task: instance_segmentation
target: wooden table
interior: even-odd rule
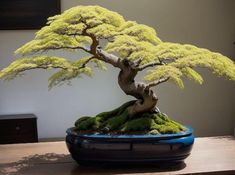
[[[71,159],[66,147],[65,142],[47,142],[24,144],[0,145],[0,174],[3,175],[83,175],[98,174],[102,175],[111,174],[129,174],[127,175],[136,174],[140,175],[177,174],[231,174],[235,175],[235,138],[227,136],[225,137],[218,137],[196,138],[193,150],[190,156],[184,161],[186,162],[174,166],[170,168],[160,166],[156,164],[142,165],[124,165],[94,167],[82,167],[78,165]]]

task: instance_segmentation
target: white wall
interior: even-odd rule
[[[10,82],[0,82],[0,114],[33,113],[38,116],[38,129],[40,138],[53,137],[61,137],[65,135],[66,128],[72,126],[74,121],[78,116],[87,115],[93,115],[99,112],[111,109],[132,98],[125,96],[119,88],[117,82],[117,78],[118,70],[111,68],[106,72],[97,71],[93,79],[86,78],[74,81],[72,86],[55,87],[52,91],[48,92],[47,87],[47,79],[50,72],[36,71],[28,72],[26,76],[14,80]],[[118,12],[130,20],[135,20],[141,23],[149,25],[157,29],[159,36],[165,41],[194,44],[198,46],[203,47],[220,52],[229,57],[235,58],[235,49],[233,43],[235,40],[235,0],[117,0],[66,0],[62,0],[62,11],[76,5],[88,5],[97,4]],[[214,77],[209,71],[201,70],[206,82],[201,86],[187,80],[185,84],[185,90],[181,90],[171,84],[161,85],[156,91],[160,98],[159,105],[160,109],[174,119],[185,124],[189,124],[193,126],[197,136],[227,135],[233,133],[235,110],[234,106],[235,100],[234,82],[227,81],[224,79]],[[13,51],[26,42],[32,39],[35,31],[29,30],[18,30],[12,31],[2,30],[0,33],[0,69],[6,66],[18,57],[13,55]],[[69,58],[75,58],[75,55],[65,53],[57,52],[56,55],[62,55]]]

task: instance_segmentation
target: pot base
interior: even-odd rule
[[[144,162],[155,163],[171,163],[183,161],[187,157],[188,157],[192,148],[194,140],[193,131],[191,127],[185,127],[188,129],[186,132],[182,132],[178,134],[147,135],[127,135],[85,134],[80,134],[74,131],[74,128],[69,128],[67,131],[66,142],[68,149],[71,154],[72,158],[77,161],[81,165],[92,165],[104,163],[139,163]]]

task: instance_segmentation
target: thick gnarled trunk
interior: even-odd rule
[[[139,113],[154,111],[158,100],[156,95],[154,93],[150,88],[150,87],[143,83],[137,82],[136,83],[135,78],[139,70],[138,67],[140,62],[139,61],[135,62],[125,59],[121,60],[116,56],[111,54],[109,54],[102,50],[98,49],[97,52],[96,57],[97,57],[105,62],[109,63],[116,67],[120,68],[121,70],[118,77],[118,81],[120,88],[126,93],[124,94],[130,95],[136,98],[137,98],[137,100],[132,106],[128,107],[129,116],[132,117]]]
[[[138,82],[135,81],[135,78],[138,72],[136,69],[132,68],[132,67],[128,62],[124,62],[123,60],[123,69],[121,69],[121,70],[118,77],[118,82],[121,89],[128,95],[134,96],[137,100],[133,105],[128,108],[129,116],[132,117],[139,113],[154,111],[157,103],[157,97],[152,90],[147,87],[146,84]]]

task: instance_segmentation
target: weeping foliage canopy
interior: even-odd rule
[[[148,26],[140,24],[134,21],[127,21],[119,14],[98,6],[78,6],[68,10],[61,14],[48,18],[47,25],[37,32],[35,38],[15,51],[16,54],[22,55],[22,59],[18,59],[4,69],[0,71],[0,78],[5,79],[11,79],[19,75],[26,70],[35,69],[58,69],[58,72],[54,73],[49,79],[49,88],[61,83],[83,75],[92,76],[92,69],[88,63],[94,63],[95,67],[106,69],[104,60],[99,59],[95,55],[91,53],[94,38],[99,41],[104,40],[102,47],[105,52],[111,53],[116,55],[121,59],[127,59],[133,62],[140,59],[142,59],[139,66],[151,68],[146,73],[144,79],[151,84],[160,80],[171,80],[176,83],[179,87],[183,87],[182,77],[187,77],[201,84],[204,80],[199,73],[193,69],[198,66],[208,68],[215,74],[219,76],[226,76],[228,79],[235,80],[235,67],[234,62],[225,56],[210,51],[206,49],[196,47],[192,45],[185,45],[174,43],[164,42],[160,40],[155,30]],[[68,59],[45,55],[46,51],[51,50],[65,50],[71,52],[87,52],[90,56],[79,58],[75,61],[69,61]]]

